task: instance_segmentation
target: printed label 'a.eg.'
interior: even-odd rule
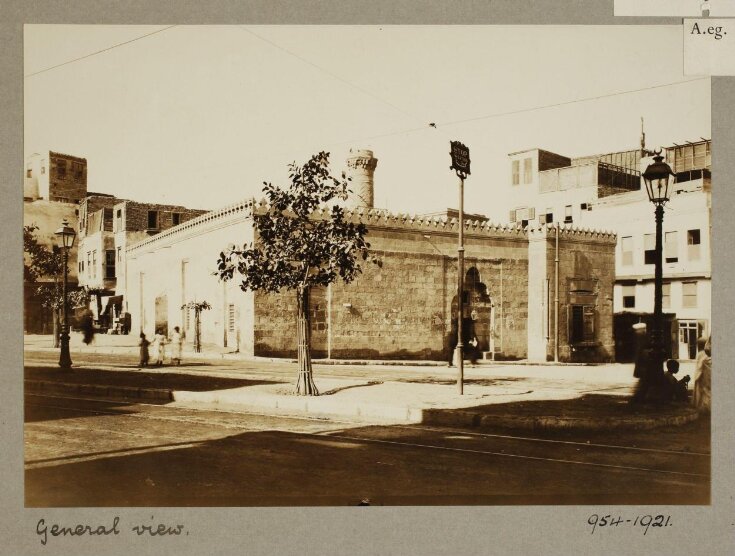
[[[683,40],[684,74],[688,76],[701,75],[728,76],[735,75],[735,19],[707,19],[685,19],[683,25]]]

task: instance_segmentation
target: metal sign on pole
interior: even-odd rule
[[[463,332],[463,317],[464,309],[463,305],[464,284],[464,216],[463,203],[464,193],[464,181],[470,173],[470,155],[468,147],[457,141],[450,141],[450,154],[452,161],[450,169],[455,171],[459,179],[459,206],[458,225],[459,229],[458,250],[457,330],[457,341],[454,358],[457,363],[458,371],[458,394],[463,395],[464,365]]]

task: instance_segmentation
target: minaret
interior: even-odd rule
[[[355,208],[374,208],[374,183],[373,179],[374,173],[378,160],[373,155],[372,150],[362,149],[354,150],[350,149],[350,154],[347,160],[347,164],[351,180],[350,188],[353,192],[347,202],[348,206]]]

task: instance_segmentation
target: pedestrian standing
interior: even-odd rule
[[[703,349],[697,355],[694,388],[694,393],[692,399],[695,406],[700,412],[706,413],[711,411],[711,336],[704,344]],[[698,347],[700,343],[698,340]]]
[[[140,367],[143,368],[147,366],[149,362],[149,348],[150,342],[146,338],[145,334],[142,331],[140,334],[140,340],[139,344],[140,348]]]
[[[165,347],[166,339],[162,332],[161,328],[157,329],[153,340],[154,352],[154,364],[158,366],[162,366],[164,361],[165,353]]]
[[[448,355],[447,359],[448,363],[448,367],[454,367],[454,357],[455,351],[458,341],[458,335],[457,331],[456,320],[453,319],[451,324],[449,336],[448,341]]]
[[[172,334],[170,339],[171,345],[171,359],[173,364],[180,365],[181,363],[182,347],[183,339],[178,326],[175,326]]]
[[[638,323],[633,325],[635,341],[635,359],[633,376],[638,379],[633,396],[630,401],[633,403],[642,403],[646,401],[651,387],[651,373],[650,368],[652,352],[649,347],[647,332],[645,323]]]
[[[93,341],[95,333],[94,330],[94,318],[90,309],[86,309],[83,314],[81,320],[81,329],[83,333],[83,341],[85,345],[89,345]]]

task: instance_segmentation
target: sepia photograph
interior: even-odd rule
[[[712,317],[712,85],[710,77],[683,75],[681,25],[487,25],[465,26],[332,25],[98,25],[26,24],[23,29],[23,460],[25,508],[689,505],[711,505]],[[622,512],[619,523],[592,511],[586,532],[617,526],[644,530],[669,527],[670,515],[651,509]]]

